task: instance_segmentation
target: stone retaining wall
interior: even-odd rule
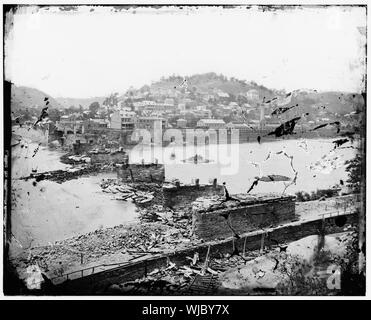
[[[232,208],[216,210],[209,212],[193,212],[193,234],[204,240],[224,239],[231,236],[233,233],[227,222],[227,217],[233,229],[239,234],[271,226],[276,226],[284,222],[295,220],[295,203],[293,197],[281,197],[276,199],[272,198],[268,199],[266,203],[264,200],[242,204]]]
[[[191,210],[192,204],[197,198],[202,197],[208,197],[217,195],[222,197],[223,191],[223,187],[217,184],[217,180],[214,180],[214,183],[210,185],[199,185],[196,181],[196,184],[192,185],[182,185],[178,184],[171,187],[164,186],[163,189],[165,204],[165,206],[172,208],[176,211],[181,210],[186,213]]]

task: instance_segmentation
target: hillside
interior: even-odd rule
[[[251,81],[240,80],[232,77],[228,78],[223,75],[219,75],[213,73],[198,74],[183,78],[179,76],[171,76],[152,83],[153,84],[144,86],[138,91],[154,91],[159,90],[172,91],[186,86],[188,90],[197,93],[212,93],[216,90],[220,90],[227,93],[231,96],[230,101],[236,101],[239,94],[243,95],[250,90],[256,90],[262,102],[265,96],[265,101],[270,100],[276,97],[283,98],[286,92],[268,88]],[[314,108],[320,110],[323,105],[322,109],[330,113],[335,114],[344,115],[363,108],[363,100],[361,95],[341,92],[319,92],[315,90],[310,90],[300,89],[295,91],[290,102],[286,106],[298,104],[302,112],[313,112]],[[273,103],[272,108],[275,108]]]
[[[178,88],[182,84],[184,80],[186,80],[188,89],[200,92],[205,92],[212,93],[214,89],[220,90],[234,96],[245,93],[250,90],[254,89],[259,92],[259,96],[264,97],[271,98],[278,92],[259,85],[254,82],[248,82],[234,78],[228,78],[223,75],[218,75],[212,72],[211,73],[199,74],[193,75],[189,77],[171,76],[167,78],[163,78],[159,81],[152,83],[149,87],[153,90],[166,89],[166,90]]]
[[[258,94],[258,99],[254,103],[262,102],[265,96],[265,101],[270,100],[276,97],[281,98],[285,97],[285,92],[267,88],[252,81],[241,80],[234,78],[230,78],[211,72],[212,73],[198,74],[183,78],[180,76],[171,76],[144,86],[138,89],[131,89],[127,91],[127,95],[119,96],[123,99],[131,94],[149,92],[154,93],[157,91],[171,93],[182,91],[182,93],[176,100],[179,102],[186,91],[194,93],[188,96],[200,103],[204,103],[203,96],[208,94],[212,94],[218,91],[228,93],[229,97],[225,103],[235,101],[243,103],[244,99],[239,100],[239,95],[244,95],[251,90],[255,90]],[[294,90],[291,101],[286,105],[291,106],[298,105],[297,112],[321,113],[344,115],[348,114],[353,111],[363,109],[364,105],[362,96],[357,94],[338,92],[318,92],[315,90],[303,90]],[[12,86],[12,110],[14,111],[28,107],[38,106],[40,107],[44,105],[44,98],[48,97],[52,106],[56,109],[65,109],[73,106],[77,108],[81,105],[86,110],[91,103],[96,101],[102,104],[106,97],[78,98],[54,98],[47,94],[39,90],[33,88]],[[162,95],[162,99],[166,98],[167,94]],[[147,99],[154,99],[147,95]],[[270,108],[275,108],[273,103]]]
[[[11,108],[13,112],[23,109],[34,107],[39,108],[43,107],[45,104],[44,98],[47,97],[49,98],[50,106],[54,108],[59,109],[63,107],[52,97],[44,92],[40,91],[40,90],[28,87],[12,85],[11,90]]]
[[[364,106],[363,99],[361,95],[357,94],[338,92],[320,92],[301,90],[295,91],[295,93],[289,105],[294,105],[298,104],[300,107],[302,112],[312,112],[313,109],[326,111],[327,113],[334,114],[344,115],[357,110],[362,110]]]
[[[71,98],[57,97],[56,100],[63,108],[68,108],[72,106],[78,107],[81,105],[84,109],[88,109],[89,105],[94,102],[98,102],[101,106],[106,97],[102,97],[82,98]]]
[[[106,97],[79,98],[63,98],[65,97],[54,98],[48,94],[40,90],[34,88],[22,86],[18,86],[12,85],[11,94],[12,111],[16,111],[22,109],[30,107],[39,107],[44,106],[44,97],[49,97],[50,105],[56,109],[64,109],[68,108],[72,106],[79,107],[80,105],[85,109],[87,109],[91,103],[96,101],[102,104]]]

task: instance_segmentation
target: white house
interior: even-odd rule
[[[133,130],[135,126],[136,120],[136,113],[132,111],[116,111],[111,114],[110,119],[110,128],[124,130],[124,129],[129,130]]]
[[[224,120],[220,119],[200,119],[197,123],[197,127],[199,127],[211,129],[220,129],[225,128],[225,124]]]
[[[259,99],[259,93],[256,89],[252,89],[247,92],[246,91],[246,96],[249,100],[258,101]]]

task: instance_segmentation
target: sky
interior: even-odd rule
[[[339,7],[305,8],[271,11],[244,8],[224,9],[220,7],[210,7],[181,9],[167,7],[160,9],[149,8],[115,12],[108,6],[92,11],[90,7],[82,7],[76,12],[61,11],[56,7],[41,10],[34,7],[20,9],[13,17],[13,25],[5,39],[5,77],[17,85],[34,87],[56,97],[86,98],[106,95],[115,92],[123,93],[132,86],[136,88],[173,74],[184,76],[208,72],[214,72],[243,80],[253,81],[271,88],[289,91],[297,89],[315,89],[321,91],[336,91],[359,92],[363,89],[362,78],[365,72],[365,37],[360,30],[366,26],[366,10],[359,7]]]

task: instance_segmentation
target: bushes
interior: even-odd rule
[[[288,255],[285,261],[279,265],[279,271],[285,276],[276,287],[278,295],[291,295],[289,296],[299,295],[303,296],[330,295],[333,293],[327,287],[325,278],[324,280],[315,272],[316,266],[312,263],[307,262],[297,255]]]
[[[299,203],[300,202],[310,201],[310,197],[309,193],[301,191],[300,192],[296,192],[295,195],[296,195],[296,199]]]
[[[339,189],[319,189],[314,192],[313,190],[310,194],[306,192],[300,191],[296,193],[295,192],[296,198],[296,200],[299,202],[311,201],[316,200],[323,198],[330,198],[336,196],[338,196]]]
[[[365,160],[361,158],[363,157],[358,153],[355,157],[354,159],[346,161],[345,163],[346,167],[346,172],[348,172],[348,186],[354,191],[352,192],[359,193],[361,190],[361,180],[366,178],[362,176],[362,172],[365,172],[365,168],[361,168],[365,166]]]

